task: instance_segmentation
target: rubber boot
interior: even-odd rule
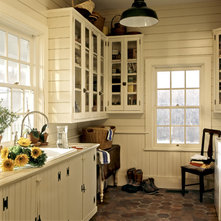
[[[135,174],[136,168],[131,168],[127,170],[127,178],[128,184],[133,184],[135,180]]]
[[[141,185],[143,178],[143,171],[141,169],[137,169],[139,170],[136,170],[135,175],[135,185],[137,186],[141,186]]]

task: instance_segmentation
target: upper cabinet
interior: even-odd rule
[[[135,35],[131,36],[129,35],[123,36],[109,37],[109,54],[108,58],[109,62],[109,73],[108,80],[109,84],[108,91],[107,108],[109,113],[143,113],[143,99],[142,101],[143,93],[143,76],[142,49],[142,35]]]
[[[107,52],[107,37],[81,15],[74,8],[66,8],[62,9],[48,10],[49,42],[49,99],[49,119],[51,123],[68,123],[107,118],[106,117],[105,108],[105,76]]]
[[[214,78],[215,94],[214,111],[215,112],[221,112],[221,29],[218,29],[214,30],[214,59],[215,69],[214,67],[215,74]]]

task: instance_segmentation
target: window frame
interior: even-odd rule
[[[211,92],[212,64],[212,55],[202,55],[200,56],[177,56],[155,58],[145,58],[145,97],[144,130],[145,134],[144,139],[145,145],[144,150],[149,151],[158,151],[187,152],[191,152],[200,151],[201,147],[201,143],[202,131],[203,128],[211,128],[211,120],[212,114],[211,110],[212,102],[211,104],[212,96]],[[200,144],[182,145],[177,146],[175,145],[166,145],[156,146],[154,142],[154,114],[155,96],[154,85],[155,83],[154,74],[157,68],[179,68],[182,67],[190,68],[195,67],[201,67],[201,88],[204,90],[201,90],[201,102],[200,137]]]
[[[159,68],[155,68],[154,79],[154,108],[153,112],[154,118],[154,126],[153,143],[155,147],[174,147],[172,148],[179,147],[184,147],[189,148],[194,147],[196,148],[199,144],[189,144],[185,143],[186,134],[185,130],[187,125],[185,124],[183,125],[184,129],[184,141],[183,145],[182,143],[177,144],[175,143],[171,143],[171,129],[173,126],[171,123],[171,114],[170,117],[170,124],[167,126],[170,127],[170,143],[157,143],[157,110],[166,108],[167,109],[175,109],[179,108],[184,109],[184,119],[185,117],[185,110],[189,108],[194,108],[199,107],[199,142],[200,144],[200,135],[202,118],[201,97],[201,86],[202,84],[201,79],[201,67],[197,66],[196,67],[192,66],[194,67],[175,67]],[[166,71],[170,72],[170,88],[167,89],[170,91],[170,95],[171,95],[171,90],[173,89],[171,86],[171,72],[174,71],[182,71],[186,72],[188,70],[194,70],[199,70],[200,72],[200,79],[199,92],[200,90],[199,99],[199,106],[188,106],[185,104],[182,106],[177,107],[172,105],[168,106],[163,106],[159,108],[159,106],[157,106],[157,90],[158,92],[157,83],[157,72],[162,71]],[[187,90],[186,85],[184,85],[184,91],[185,95]],[[170,105],[171,103],[172,96],[170,96]],[[186,97],[187,96],[183,97],[186,98]],[[185,81],[186,83],[186,78]],[[185,123],[185,118],[184,121]]]
[[[13,111],[12,108],[12,90],[22,90],[23,92],[23,98],[22,96],[23,102],[23,111],[21,112],[16,113],[19,117],[23,117],[27,113],[25,105],[25,91],[28,90],[33,92],[33,99],[34,97],[33,106],[33,110],[35,109],[35,105],[36,89],[34,82],[35,77],[33,68],[34,54],[34,40],[33,36],[22,32],[12,28],[1,25],[0,26],[0,30],[5,32],[6,34],[6,43],[5,41],[6,47],[6,55],[0,57],[1,58],[8,62],[8,61],[12,61],[18,63],[19,65],[19,78],[21,77],[20,74],[21,74],[20,69],[22,64],[29,65],[30,67],[30,86],[17,84],[15,82],[14,84],[10,83],[6,83],[0,82],[0,87],[3,87],[8,89],[11,90],[10,95],[10,101],[11,101],[10,105],[10,110]],[[15,35],[18,39],[18,59],[9,58],[7,52],[8,48],[8,37],[7,39],[8,34]],[[20,55],[20,39],[23,39],[29,41],[29,53],[30,51],[29,58],[29,62],[22,61]],[[3,142],[5,143],[10,143],[13,141],[15,134],[13,127],[14,122],[11,127],[11,139],[8,141]],[[16,132],[18,133],[18,137],[20,137],[20,129]],[[6,67],[7,69],[6,74],[7,72],[7,78],[6,78],[8,81],[8,68]],[[4,137],[4,132],[3,135]]]

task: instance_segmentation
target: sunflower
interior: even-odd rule
[[[7,147],[4,147],[1,151],[1,158],[3,159],[7,159],[9,154],[9,151]]]
[[[15,161],[15,166],[25,166],[29,161],[29,159],[27,155],[25,154],[20,154],[16,156]]]
[[[31,156],[35,159],[37,159],[41,154],[42,156],[42,152],[41,149],[37,147],[33,147],[31,152]]]
[[[31,142],[30,139],[21,137],[18,141],[17,141],[19,145],[23,147],[27,147],[30,146]]]
[[[3,171],[13,171],[14,165],[14,161],[10,159],[5,159],[2,161],[2,165],[1,166]]]

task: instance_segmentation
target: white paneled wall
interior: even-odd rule
[[[144,60],[153,59],[171,58],[175,60],[178,58],[185,58],[191,56],[198,57],[207,55],[208,56],[213,56],[213,43],[212,30],[221,26],[221,1],[209,1],[206,3],[199,3],[180,5],[174,5],[170,7],[154,8],[157,12],[159,19],[159,23],[152,27],[146,28],[128,29],[128,31],[141,31],[144,35]],[[145,127],[144,123],[146,114],[138,116],[132,115],[110,115],[110,119],[105,123],[108,125],[115,125],[117,129],[116,134],[113,142],[121,144],[121,168],[118,175],[119,185],[126,184],[126,170],[131,167],[141,168],[144,173],[144,177],[154,177],[156,181],[157,186],[171,188],[181,188],[180,171],[180,166],[188,162],[194,152],[166,151],[152,151],[144,150],[145,146]],[[102,11],[101,14],[106,17],[106,25],[110,27],[110,22],[114,15],[121,14],[120,10],[116,11]],[[211,124],[213,128],[221,129],[221,114],[212,114]],[[208,73],[212,80],[211,88],[213,89],[213,69]],[[147,94],[145,100],[146,103],[152,96]],[[147,81],[144,85],[148,85]],[[189,179],[193,178],[190,175]],[[212,98],[214,93],[212,92]]]

